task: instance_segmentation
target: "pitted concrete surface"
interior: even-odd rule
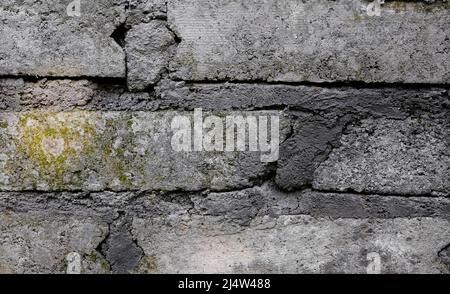
[[[426,83],[449,83],[449,3],[437,1],[433,5],[415,1],[388,1],[381,8],[380,17],[368,16],[365,8],[370,2],[358,0],[320,1],[271,0],[261,1],[230,1],[170,0],[168,4],[168,22],[174,27],[182,41],[171,67],[174,77],[187,80],[258,80],[296,82],[300,81],[321,82],[346,81]]]
[[[177,0],[131,0],[79,1],[79,15],[76,10],[78,1],[38,1],[0,0],[0,215],[0,274],[7,273],[444,273],[450,273],[450,180],[449,1],[386,1],[378,11],[367,11],[370,0],[311,1]],[[212,114],[224,125],[218,132],[226,135],[227,115],[260,118],[269,115],[279,117],[279,143],[274,160],[262,161],[263,151],[250,150],[250,136],[243,151],[200,150],[194,129],[188,151],[174,149],[172,121],[181,116],[194,128],[194,114],[201,109],[205,119]],[[230,136],[238,142],[242,133],[232,131]],[[257,137],[258,144],[270,138]]]

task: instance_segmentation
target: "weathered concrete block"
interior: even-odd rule
[[[167,28],[165,22],[161,21],[151,21],[153,22],[136,25],[132,27],[130,31],[126,34],[125,48],[127,55],[127,67],[128,71],[127,75],[128,87],[131,90],[144,90],[149,86],[158,82],[163,72],[167,71],[169,59],[172,54],[172,47],[175,43],[174,36]]]
[[[107,224],[92,218],[81,218],[65,215],[50,215],[44,212],[37,213],[33,212],[23,213],[1,212],[0,217],[0,273],[66,273],[69,265],[74,268],[75,273],[78,269],[83,273],[104,273],[109,272],[109,266],[96,250],[101,241],[105,238],[108,232]],[[74,253],[79,256],[79,260],[75,257],[71,263],[67,259],[70,253]]]
[[[126,23],[130,26],[136,25],[142,23],[146,23],[156,19],[165,19],[166,17],[167,9],[166,0],[128,0],[127,3],[127,18]]]
[[[133,232],[146,255],[142,262],[145,266],[140,270],[157,273],[365,273],[369,271],[385,273],[448,273],[448,268],[443,264],[438,256],[439,251],[447,245],[450,235],[450,223],[446,220],[427,218],[371,219],[344,219],[332,220],[307,216],[288,216],[255,218],[247,228],[231,222],[224,222],[223,218],[210,216],[193,216],[187,215],[162,217],[151,219],[135,218],[133,224]]]
[[[319,82],[342,81],[428,83],[450,83],[449,33],[450,3],[438,1],[432,5],[416,1],[390,1],[382,6],[380,16],[369,16],[365,10],[369,2],[358,0],[320,1],[270,0],[232,1],[168,0],[168,24],[175,30],[182,41],[179,45],[176,58],[171,64],[174,78],[186,80],[259,80],[297,82],[304,81]]]
[[[120,190],[185,190],[194,191],[204,189],[222,190],[248,187],[271,172],[270,163],[262,163],[261,152],[246,151],[240,152],[175,152],[171,143],[174,132],[171,127],[172,120],[177,114],[192,118],[192,112],[86,112],[82,111],[54,113],[35,111],[19,113],[0,113],[0,190],[12,191],[31,190],[51,191],[74,190],[100,191],[105,189]],[[251,115],[276,115],[280,112],[255,112]],[[283,124],[280,123],[280,136],[283,136]],[[227,114],[222,113],[224,120]]]
[[[430,120],[426,118],[418,118],[402,120],[372,119],[362,120],[361,125],[350,127],[341,139],[341,147],[334,149],[327,160],[316,171],[313,184],[314,188],[321,190],[368,192],[373,193],[411,195],[429,194],[449,196],[450,191],[450,148],[449,143],[450,131],[448,119],[436,120]]]
[[[115,5],[116,0],[94,1],[81,1],[79,16],[68,16],[67,7],[71,0],[62,1],[56,0],[38,2],[19,0],[15,1],[2,1],[0,9],[0,33],[2,40],[0,47],[0,75],[55,76],[62,76],[125,77],[125,55],[122,48],[114,40],[111,36],[115,30],[125,19],[124,6]]]
[[[365,272],[371,261],[365,260],[376,252],[380,258],[381,272],[448,272],[446,244],[449,240],[450,200],[443,197],[409,197],[324,193],[308,190],[284,193],[270,184],[238,191],[202,193],[147,193],[131,192],[67,193],[5,192],[0,194],[0,272],[35,273],[59,273],[76,266],[76,259],[71,262],[66,261],[74,252],[80,257],[79,271],[87,273],[127,272],[182,272],[186,273],[207,272],[274,272],[278,273],[311,272]]]

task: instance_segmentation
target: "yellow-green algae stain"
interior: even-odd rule
[[[8,127],[8,123],[6,121],[0,120],[0,128],[5,129]]]
[[[155,255],[152,255],[148,256],[144,256],[136,267],[132,272],[133,273],[142,274],[146,274],[157,273],[158,271],[158,264],[157,259]]]
[[[121,114],[119,119],[118,117],[107,118],[105,122],[108,140],[106,140],[102,146],[101,158],[107,168],[113,177],[110,184],[113,188],[118,185],[120,186],[133,187],[133,178],[128,169],[130,167],[137,169],[140,167],[143,161],[135,162],[129,162],[133,160],[135,155],[129,155],[133,158],[127,158],[126,153],[129,153],[131,146],[134,144],[133,139],[133,134],[131,130],[133,115],[129,114]],[[116,145],[116,141],[118,138],[120,143]]]
[[[32,111],[18,114],[18,134],[15,144],[18,152],[22,153],[33,165],[33,166],[39,173],[40,180],[44,179],[51,188],[63,188],[65,181],[64,177],[65,171],[76,165],[82,165],[83,158],[93,152],[94,148],[93,143],[96,136],[95,119],[95,114],[91,112],[69,112],[55,113],[40,111]]]
[[[10,160],[11,170],[22,169],[20,176],[16,181],[31,184],[33,189],[67,190],[76,189],[84,189],[89,185],[92,178],[97,188],[117,190],[130,189],[142,183],[142,178],[136,183],[136,173],[141,177],[144,173],[145,161],[148,155],[148,150],[142,155],[138,155],[134,150],[136,137],[132,127],[134,117],[132,114],[114,113],[103,115],[96,112],[83,111],[61,112],[32,111],[17,114],[17,135],[14,139],[18,161]]]

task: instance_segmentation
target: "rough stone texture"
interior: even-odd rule
[[[188,84],[184,82],[162,81],[156,89],[156,93],[160,100],[161,107],[181,107],[189,110],[198,107],[206,109],[264,109],[284,107],[311,112],[333,112],[341,115],[350,113],[359,114],[369,114],[377,117],[404,118],[423,113],[430,115],[439,115],[448,116],[450,105],[449,90],[444,88],[424,86],[404,87],[385,86],[381,87],[337,85],[320,86],[307,86],[255,83],[214,83]]]
[[[270,173],[270,165],[261,161],[261,152],[175,152],[171,145],[172,132],[171,127],[172,118],[177,115],[192,116],[191,113],[173,112],[62,112],[54,114],[47,112],[35,111],[20,113],[0,113],[0,164],[2,168],[0,175],[0,190],[7,191],[35,190],[46,191],[75,190],[98,191],[107,189],[119,191],[132,190],[179,190],[194,191],[204,189],[223,190],[249,187]],[[255,112],[250,115],[265,114],[262,112]]]
[[[279,190],[270,185],[264,185],[260,187],[256,187],[234,192],[212,193],[205,195],[194,195],[190,197],[194,206],[188,210],[192,213],[197,213],[204,216],[211,216],[220,217],[242,225],[248,225],[256,217],[277,217],[285,215],[310,215],[316,217],[328,217],[332,219],[347,218],[374,218],[383,219],[409,217],[436,217],[450,220],[450,200],[446,198],[414,197],[407,198],[396,196],[364,195],[350,194],[326,193],[309,190],[286,193]],[[137,202],[144,207],[150,207],[141,202]],[[177,210],[173,208],[172,212]]]
[[[248,225],[255,217],[291,215],[310,215],[316,217],[328,217],[332,219],[347,218],[367,218],[434,217],[450,220],[450,199],[442,197],[404,197],[400,196],[364,195],[345,193],[325,193],[308,189],[287,193],[278,189],[272,183],[237,191],[223,192],[144,192],[112,192],[108,191],[94,192],[53,192],[49,193],[29,192],[0,192],[0,211],[9,211],[14,210],[18,212],[37,211],[44,211],[60,214],[75,214],[81,217],[94,217],[103,219],[109,223],[116,222],[121,223],[116,228],[124,228],[123,218],[119,218],[123,212],[143,218],[165,216],[190,213],[192,214],[218,216],[241,225]]]
[[[166,0],[127,0],[127,19],[126,23],[130,26],[135,25],[142,23],[146,23],[156,19],[165,19],[166,17],[167,9]]]
[[[107,225],[92,218],[79,218],[67,215],[58,215],[41,212],[16,213],[3,211],[0,215],[0,273],[65,273],[67,266],[66,258],[69,253],[76,252],[82,256],[82,268],[84,273],[109,272],[109,266],[96,251],[96,247],[105,237],[108,231]]]
[[[83,110],[108,110],[112,111],[137,110],[148,111],[172,109],[189,110],[200,108],[207,110],[242,110],[287,108],[293,110],[314,113],[329,113],[339,116],[350,114],[367,115],[397,119],[426,114],[435,117],[448,117],[450,110],[450,98],[448,89],[441,87],[372,87],[330,86],[326,87],[308,86],[226,83],[222,84],[189,84],[164,80],[157,86],[154,92],[128,92],[122,84],[115,82],[59,79],[55,80],[42,79],[34,80],[12,79],[0,79],[0,109],[8,111],[25,111],[42,108],[56,112],[78,109]]]
[[[122,48],[111,37],[115,30],[125,19],[125,11],[123,6],[115,5],[116,0],[90,1],[81,1],[81,17],[69,17],[65,11],[71,0],[32,1],[14,0],[1,0],[0,5],[0,33],[2,40],[0,47],[0,75],[47,76],[67,76],[74,77],[81,76],[104,77],[125,77],[125,55]]]
[[[448,273],[448,269],[440,261],[436,253],[448,242],[450,235],[450,222],[433,218],[421,218],[385,220],[377,219],[340,219],[335,221],[307,216],[287,216],[276,218],[256,218],[249,227],[241,227],[217,217],[202,217],[185,215],[177,217],[162,217],[149,220],[136,218],[133,223],[134,231],[146,254],[146,260],[152,265],[148,271],[159,273],[345,273],[366,273],[369,262],[367,259],[368,253],[377,253],[381,257],[381,273]]]
[[[363,120],[360,125],[350,128],[341,139],[341,146],[333,151],[328,158],[316,171],[314,178],[314,188],[321,190],[346,191],[350,190],[360,192],[390,194],[417,195],[424,194],[450,196],[450,142],[449,123],[448,119],[438,120],[430,120],[423,118],[402,120],[372,119]]]
[[[177,270],[181,272],[298,272],[365,272],[367,252],[377,252],[381,255],[383,272],[397,272],[396,267],[401,271],[424,272],[437,271],[446,272],[446,250],[438,236],[440,231],[443,240],[448,239],[450,215],[450,198],[410,197],[324,193],[307,190],[299,192],[284,193],[271,184],[237,191],[217,193],[176,193],[170,194],[130,192],[66,193],[9,192],[0,194],[0,205],[1,229],[4,233],[0,249],[10,250],[20,241],[8,241],[11,236],[24,243],[23,247],[32,252],[27,255],[27,261],[34,264],[41,260],[46,266],[25,268],[30,263],[25,263],[23,256],[13,251],[0,255],[0,268],[4,271],[57,273],[66,271],[64,260],[69,252],[76,252],[82,256],[81,272],[173,272],[165,263],[190,261]],[[51,244],[58,236],[58,246],[66,247],[52,251],[52,262],[47,261],[48,255],[42,256],[42,248],[56,248]],[[204,247],[219,244],[217,255],[202,255]],[[402,246],[401,257],[391,252],[395,246]],[[28,248],[34,244],[45,244],[34,251]],[[231,250],[220,250],[229,243],[222,240],[230,240]],[[353,246],[349,249],[342,249],[346,241]],[[251,242],[258,244],[252,252]],[[238,245],[245,251],[235,250]],[[335,232],[328,238],[327,232]],[[141,244],[146,254],[142,255]],[[323,253],[325,259],[318,258]],[[177,262],[180,253],[183,257]],[[402,233],[395,236],[397,230]],[[298,266],[303,261],[304,267]],[[72,231],[67,232],[68,225]],[[328,245],[335,242],[336,246]]]
[[[182,41],[179,45],[176,58],[171,62],[172,77],[185,80],[259,80],[297,82],[302,81],[320,82],[343,81],[426,83],[450,83],[449,33],[450,21],[448,3],[438,1],[432,5],[416,1],[390,1],[382,6],[381,16],[368,16],[364,8],[369,2],[359,0],[319,1],[272,0],[258,1],[213,0],[208,2],[197,0],[168,0],[168,21]]]
[[[447,246],[447,247],[443,249],[439,252],[439,256],[446,265],[450,268],[450,246]]]
[[[97,83],[86,80],[48,80],[44,79],[36,81],[25,81],[22,79],[4,79],[0,81],[0,109],[8,111],[26,111],[43,108],[48,111],[55,112],[68,111],[76,109],[85,110],[108,110],[112,111],[135,110],[155,110],[159,107],[157,101],[148,93],[143,92],[137,93],[130,93],[126,91],[124,87],[115,83],[110,84],[104,83]]]
[[[131,90],[143,90],[159,81],[162,74],[166,71],[171,53],[172,48],[175,43],[174,36],[167,28],[165,22],[159,21],[153,21],[148,23],[137,25],[127,32],[125,42],[126,46],[125,49],[127,53],[127,62],[128,74],[127,72],[128,88]]]
[[[56,1],[0,0],[0,197],[0,273],[376,273],[378,257],[381,273],[450,273],[450,175],[449,1],[385,1],[378,16],[367,16],[367,0],[242,1],[234,0],[127,0],[81,1],[81,17],[68,17],[66,7],[73,0]],[[176,115],[191,115],[197,107],[222,118],[229,114],[280,114],[280,156],[276,162],[262,163],[259,152],[174,152],[171,146],[171,119]]]

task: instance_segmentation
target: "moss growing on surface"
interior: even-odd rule
[[[25,157],[32,162],[33,166],[38,172],[41,179],[45,179],[48,185],[54,188],[62,188],[65,183],[64,173],[76,164],[83,166],[85,160],[94,150],[96,131],[92,117],[92,113],[85,112],[61,113],[53,113],[34,111],[19,114],[18,131],[18,136],[15,143],[19,152],[25,155]]]

